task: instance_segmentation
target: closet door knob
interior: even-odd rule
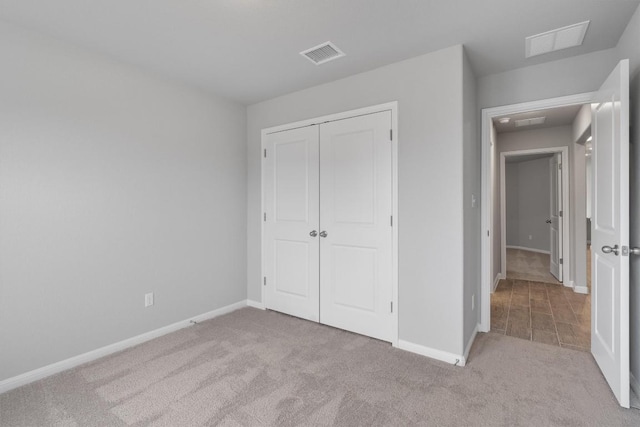
[[[546,221],[547,224],[551,224],[553,222],[550,220],[551,219],[547,220]]]
[[[309,234],[311,237],[316,237],[318,234],[316,230],[311,231]]]
[[[320,236],[324,238],[326,238],[328,234],[326,231],[322,231],[321,233],[320,231]]]

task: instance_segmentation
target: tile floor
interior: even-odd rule
[[[491,299],[491,331],[543,343],[584,351],[590,351],[590,338],[591,306],[590,295],[577,294],[570,289],[562,285],[517,279],[505,279],[500,281]]]

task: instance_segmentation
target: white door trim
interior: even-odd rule
[[[264,189],[265,179],[264,157],[263,153],[266,148],[266,136],[272,133],[284,131],[302,127],[320,124],[329,121],[335,121],[385,111],[391,111],[391,117],[393,134],[392,139],[392,213],[393,217],[392,238],[392,280],[393,300],[392,327],[393,333],[391,342],[394,347],[398,347],[399,329],[398,276],[398,227],[399,223],[398,208],[398,143],[399,139],[398,124],[398,101],[391,102],[332,114],[262,129],[261,134],[261,209],[260,213],[261,231],[261,277],[260,281],[261,295],[261,303],[264,304],[264,290],[263,279],[265,275],[264,257],[265,253],[264,222],[262,218],[265,211]]]
[[[481,187],[482,191],[481,230],[481,322],[480,332],[486,332],[490,331],[490,300],[492,284],[494,279],[491,275],[491,242],[493,234],[492,224],[490,176],[491,130],[492,119],[499,116],[549,108],[590,103],[594,97],[594,92],[579,94],[496,107],[482,109],[481,158]]]
[[[504,152],[500,153],[500,193],[501,207],[501,271],[502,277],[506,277],[506,252],[507,247],[506,242],[506,191],[505,168],[506,158],[532,154],[551,154],[560,153],[562,165],[562,192],[563,214],[562,218],[563,228],[563,249],[562,253],[563,261],[562,270],[564,286],[572,286],[569,280],[570,262],[569,228],[571,215],[569,200],[569,183],[570,169],[568,151],[568,146],[563,147],[555,147],[536,149],[532,149]]]

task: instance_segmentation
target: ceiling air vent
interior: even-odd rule
[[[299,53],[312,62],[316,65],[319,65],[338,58],[345,56],[345,54],[331,42],[326,42],[319,45],[301,52]]]
[[[525,51],[526,58],[581,45],[583,43],[586,32],[590,22],[589,20],[579,23],[527,37]]]
[[[543,124],[545,121],[546,117],[536,117],[532,118],[515,120],[515,126],[518,127],[536,125]]]

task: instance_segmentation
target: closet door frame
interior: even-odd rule
[[[398,230],[400,222],[398,214],[398,144],[399,138],[398,125],[398,101],[391,102],[332,114],[263,129],[261,133],[261,210],[260,214],[261,228],[261,277],[260,284],[262,305],[264,306],[265,291],[264,287],[265,269],[265,224],[263,217],[265,210],[265,179],[264,154],[267,147],[267,135],[278,132],[309,126],[321,124],[325,122],[341,120],[364,115],[387,111],[391,111],[392,151],[392,214],[393,218],[392,233],[392,282],[393,298],[392,329],[393,333],[391,342],[394,347],[398,347],[399,333],[398,314],[401,308],[398,302]]]

